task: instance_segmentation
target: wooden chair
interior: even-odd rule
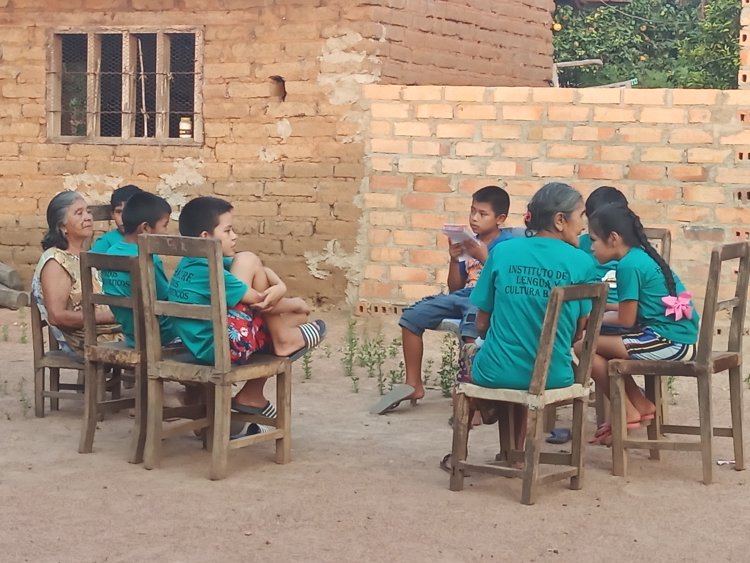
[[[35,396],[35,417],[45,417],[45,399],[49,397],[51,410],[59,410],[59,399],[83,400],[84,382],[83,378],[84,368],[84,359],[61,350],[58,342],[48,324],[42,320],[38,305],[30,294],[29,301],[31,312],[31,334],[33,353]],[[110,205],[98,205],[88,207],[92,214],[94,222],[107,221],[111,219]],[[60,373],[61,369],[77,371],[78,375],[76,383],[60,383]],[[49,370],[49,390],[46,384],[45,370]],[[47,327],[47,336],[45,340],[44,331]]]
[[[136,348],[131,348],[124,342],[101,343],[97,341],[97,330],[95,312],[97,305],[116,306],[132,310],[135,319],[143,319],[142,297],[137,258],[82,252],[80,259],[85,340],[84,353],[84,409],[78,453],[91,453],[97,421],[102,419],[105,412],[118,411],[123,408],[135,408],[135,429],[132,440],[130,458],[130,463],[140,463],[143,459],[145,432],[145,357],[141,350],[144,339],[142,321],[135,323],[135,334]],[[94,292],[93,280],[96,270],[110,270],[126,272],[131,276],[131,297],[112,296]],[[120,378],[122,369],[135,370],[135,396],[131,398],[120,398]],[[113,368],[113,391],[111,400],[105,400],[105,373]]]
[[[159,466],[163,438],[188,431],[207,428],[208,447],[211,452],[210,479],[215,480],[225,478],[227,471],[228,450],[272,440],[276,441],[276,462],[282,464],[290,460],[291,438],[291,361],[286,358],[259,354],[248,364],[234,367],[230,361],[227,331],[227,309],[220,241],[195,238],[155,235],[140,235],[139,240],[139,257],[142,285],[144,292],[148,383],[148,424],[145,457],[145,468],[150,469]],[[210,305],[189,305],[157,300],[152,255],[188,257],[204,257],[208,261],[211,299]],[[198,364],[190,353],[167,358],[163,356],[159,340],[158,315],[206,320],[211,323],[214,335],[215,357],[213,365]],[[165,380],[204,384],[207,388],[207,415],[203,418],[163,429],[161,417],[154,414],[161,412],[163,396],[163,384]],[[230,413],[232,383],[275,376],[277,385],[277,417],[273,419]],[[270,432],[230,440],[230,417],[276,427]]]
[[[33,351],[33,356],[35,399],[35,417],[45,417],[45,399],[49,398],[50,410],[59,411],[59,399],[83,400],[83,383],[60,383],[60,370],[72,370],[82,374],[84,369],[84,360],[78,356],[61,350],[58,342],[53,333],[52,329],[41,317],[40,310],[32,295],[30,299],[31,319],[31,335]],[[46,371],[49,371],[49,389],[46,384]]]
[[[523,479],[522,504],[534,504],[537,485],[569,477],[571,489],[580,489],[582,485],[584,437],[584,409],[589,398],[591,366],[606,303],[606,284],[598,284],[557,287],[551,292],[540,336],[538,351],[528,390],[490,389],[467,383],[458,383],[454,403],[453,441],[451,460],[452,470],[449,489],[457,491],[462,489],[466,470],[486,472]],[[558,389],[545,389],[560,314],[565,301],[591,299],[593,304],[584,341],[581,361],[574,367],[575,383],[569,387]],[[498,412],[500,450],[495,463],[479,464],[467,462],[469,425],[475,409]],[[546,406],[573,400],[573,437],[570,453],[553,453],[541,452],[544,441],[543,428],[543,413]],[[513,450],[513,429],[512,404],[528,408],[525,451]],[[539,475],[539,463],[566,466],[565,468],[543,476]],[[506,465],[515,461],[524,461],[523,470]]]
[[[717,247],[712,250],[696,359],[690,362],[623,360],[611,360],[608,365],[612,398],[613,475],[625,476],[627,463],[625,450],[631,448],[650,449],[652,458],[658,459],[658,453],[661,449],[700,451],[702,456],[704,484],[712,483],[712,437],[733,437],[736,470],[744,470],[744,456],[742,438],[742,343],[750,269],[750,242],[741,242]],[[697,383],[699,410],[699,426],[664,424],[660,429],[653,425],[648,426],[648,440],[631,439],[626,433],[626,424],[624,378],[628,375],[645,375],[647,380],[660,375],[695,378]],[[711,388],[713,375],[728,370],[730,391],[731,427],[713,428],[711,401]],[[733,297],[719,302],[719,291],[722,263],[739,258],[738,274]],[[731,319],[727,351],[713,352],[714,325],[717,311],[730,311]],[[663,439],[662,433],[700,435],[700,440],[687,442]]]

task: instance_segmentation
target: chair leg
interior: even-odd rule
[[[97,403],[103,403],[106,399],[106,371],[102,364],[101,369],[97,369],[97,379],[95,388],[96,392],[95,396]],[[99,422],[103,421],[105,417],[104,409],[98,409],[96,415]],[[84,388],[84,394],[89,392]],[[85,385],[89,383],[86,381]]]
[[[668,424],[668,419],[669,401],[665,401],[664,398],[670,396],[668,385],[668,377],[663,376],[659,376],[659,390],[661,401],[656,412],[657,416],[656,417],[659,421],[659,434],[661,437],[661,426]]]
[[[454,404],[453,413],[453,434],[451,458],[451,464],[452,468],[449,486],[450,491],[459,491],[463,489],[465,473],[463,468],[459,467],[459,461],[464,461],[467,459],[468,447],[468,437],[470,420],[472,416],[468,398],[462,393],[456,393],[453,403]]]
[[[662,376],[645,377],[645,395],[656,407],[656,414],[653,420],[647,425],[647,436],[649,440],[659,440],[661,436],[661,411],[663,399],[662,390]],[[650,449],[649,458],[652,460],[660,460],[660,450],[657,448]]]
[[[140,364],[134,368],[135,412],[135,425],[131,442],[131,446],[129,462],[136,464],[143,462],[144,451],[146,439],[148,414],[147,411],[147,386],[145,364]]]
[[[222,479],[226,476],[229,444],[231,397],[231,385],[227,384],[225,385],[216,385],[214,390],[215,396],[213,407],[214,410],[211,461],[209,476],[211,480],[218,480]]]
[[[92,453],[94,436],[96,428],[98,410],[97,405],[98,388],[100,384],[99,378],[102,371],[100,368],[101,364],[96,363],[86,362],[86,366],[84,372],[84,409],[78,451],[80,453]]]
[[[147,423],[147,430],[144,457],[144,468],[151,469],[158,467],[161,459],[163,412],[163,380],[160,379],[148,378]]]
[[[44,392],[44,388],[45,368],[36,368],[34,371],[34,386],[35,408],[35,416],[41,418],[45,417]]]
[[[735,462],[735,470],[744,470],[743,430],[743,385],[740,367],[729,368],[730,397],[732,422],[732,432],[734,448]]]
[[[215,385],[211,384],[205,384],[205,397],[207,425],[204,429],[203,436],[203,448],[211,453],[213,449],[214,421]]]
[[[609,401],[600,386],[595,386],[595,399],[596,421],[597,429],[608,420],[609,408],[610,408]]]
[[[575,399],[573,403],[572,437],[571,452],[571,465],[577,468],[577,474],[570,479],[570,488],[574,490],[581,490],[583,482],[583,453],[585,441],[584,438],[584,415],[586,403],[585,399]]]
[[[548,405],[544,408],[543,415],[543,428],[546,433],[550,433],[555,427],[557,419],[557,409],[556,405]]]
[[[276,379],[277,389],[277,428],[283,429],[283,437],[276,439],[276,463],[281,464],[287,464],[291,459],[291,363],[282,373],[278,374]]]
[[[525,443],[525,457],[523,475],[523,480],[521,500],[522,504],[529,505],[534,504],[536,499],[536,493],[539,468],[539,460],[542,447],[543,437],[543,413],[536,409],[529,409],[527,419],[527,427]]]
[[[50,391],[59,392],[60,374],[60,368],[50,368]],[[50,411],[59,411],[59,399],[55,397],[50,397]]]
[[[712,444],[713,430],[711,406],[711,377],[705,374],[697,377],[700,426],[700,436],[702,460],[703,472],[703,482],[707,485],[712,483],[712,474],[713,470],[712,461]]]
[[[625,391],[624,378],[619,376],[614,377],[610,377],[611,421],[612,457],[612,469],[613,475],[625,477],[627,470],[627,458],[624,446],[624,440],[627,438],[625,396]]]

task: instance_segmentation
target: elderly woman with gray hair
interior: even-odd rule
[[[63,350],[82,355],[84,339],[82,303],[82,293],[79,258],[86,242],[93,234],[93,218],[83,197],[75,191],[64,191],[52,198],[47,209],[48,230],[42,240],[43,253],[37,264],[32,281],[32,295],[39,307],[42,318],[49,323]],[[109,308],[102,306],[96,310],[97,329],[100,341],[112,341],[121,339],[120,330]],[[94,281],[95,286],[101,284],[97,277]]]

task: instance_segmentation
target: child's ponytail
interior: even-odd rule
[[[671,268],[651,244],[646,235],[641,221],[638,215],[625,205],[618,203],[603,206],[596,210],[589,219],[589,230],[593,231],[600,239],[607,239],[614,231],[622,237],[624,243],[629,246],[642,248],[658,265],[662,272],[670,296],[677,296],[676,285]]]

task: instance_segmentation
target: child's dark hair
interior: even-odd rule
[[[587,217],[589,217],[600,207],[607,204],[617,203],[628,206],[628,201],[626,197],[621,191],[614,187],[610,186],[600,186],[593,191],[588,197],[585,202],[585,209]]]
[[[146,223],[152,227],[165,216],[170,215],[172,210],[168,202],[164,199],[152,193],[142,191],[132,196],[128,201],[122,213],[123,227],[124,234],[132,234],[136,232],[139,225]]]
[[[201,196],[191,200],[182,208],[179,219],[179,231],[182,236],[199,237],[202,232],[212,233],[218,224],[220,216],[234,209],[231,203],[225,200],[219,198],[207,196]]]
[[[485,186],[474,193],[472,197],[473,202],[482,203],[489,203],[493,210],[496,216],[503,215],[507,215],[510,207],[510,199],[508,194],[504,189],[497,186]]]
[[[110,200],[111,210],[114,211],[119,205],[124,204],[132,197],[137,194],[142,192],[143,190],[137,186],[130,184],[118,188],[113,191]]]
[[[527,228],[526,236],[532,236],[538,231],[552,230],[556,213],[562,213],[568,218],[583,199],[579,192],[567,184],[558,182],[553,182],[545,185],[533,195],[527,206],[528,210],[524,219]]]
[[[676,296],[676,287],[674,277],[670,267],[648,240],[639,216],[628,207],[621,204],[615,203],[602,206],[595,211],[589,219],[589,231],[594,233],[599,239],[606,240],[614,231],[619,234],[625,245],[631,247],[642,248],[659,266],[663,274],[669,295]]]

